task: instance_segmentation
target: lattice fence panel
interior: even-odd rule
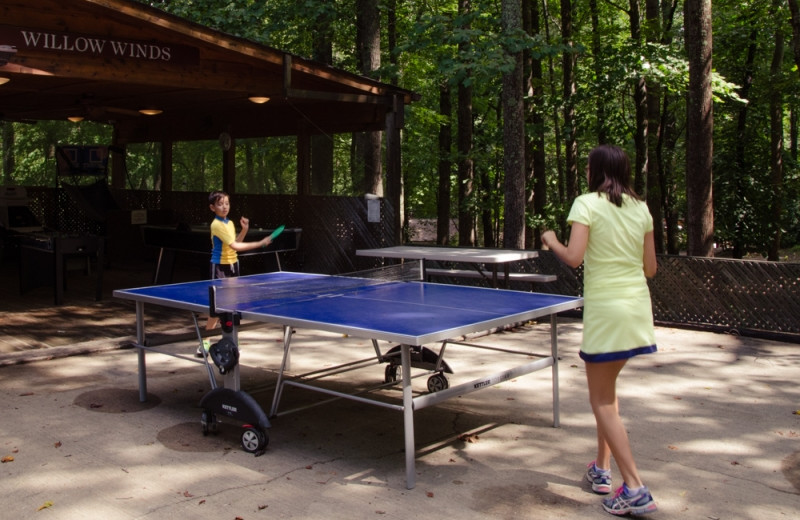
[[[759,335],[800,342],[800,263],[773,262],[659,255],[659,273],[650,283],[655,321],[660,324],[702,328],[751,335]],[[287,256],[283,269],[335,274],[374,267],[381,260],[356,257],[355,250],[393,245],[393,209],[381,199],[380,223],[367,222],[367,204],[364,198],[281,195],[245,195],[235,194],[232,202],[234,215],[247,215],[256,227],[273,227],[282,224],[303,229],[299,252]],[[207,193],[131,191],[122,190],[113,193],[123,210],[140,209],[157,210],[168,213],[170,223],[207,224],[212,217],[207,205]],[[559,277],[555,283],[514,283],[512,289],[576,295],[582,294],[582,269],[573,270],[562,264],[550,251],[541,251],[538,258],[511,266],[513,271],[554,274]],[[54,227],[58,215],[58,200],[52,188],[28,188],[31,209],[46,227]],[[129,236],[120,236],[117,243],[137,240],[136,229],[128,230]],[[458,283],[487,284],[479,280],[462,279]],[[109,235],[118,232],[109,228]]]

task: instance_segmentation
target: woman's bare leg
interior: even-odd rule
[[[610,454],[614,457],[623,479],[629,488],[637,488],[643,485],[639,476],[630,446],[627,434],[619,414],[618,403],[616,393],[616,378],[627,360],[609,362],[585,363],[590,401],[597,425],[598,443],[597,464],[601,467],[610,468]]]

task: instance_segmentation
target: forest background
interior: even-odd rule
[[[800,244],[800,171],[797,164],[800,55],[800,15],[796,0],[716,0],[655,0],[145,0],[141,2],[227,33],[396,85],[420,94],[420,100],[407,107],[402,142],[403,212],[406,228],[411,217],[437,219],[437,244],[540,248],[539,230],[547,226],[568,237],[565,219],[573,199],[586,190],[584,171],[587,151],[602,142],[622,146],[631,155],[635,188],[647,202],[655,223],[656,243],[659,253],[742,257],[753,254],[780,261]],[[2,122],[3,185],[54,186],[55,145],[111,143],[110,126],[54,121],[34,125]],[[312,187],[315,194],[354,195],[383,192],[381,137],[374,134],[319,135],[312,143]],[[294,137],[237,140],[237,193],[297,193]],[[219,187],[223,157],[216,142],[174,143],[174,190],[205,191]],[[127,146],[128,188],[159,190],[160,143],[147,143]]]

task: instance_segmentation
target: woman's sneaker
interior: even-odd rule
[[[588,464],[588,469],[586,473],[586,479],[591,483],[593,491],[598,494],[607,494],[611,492],[612,479],[611,479],[610,470],[601,470],[596,467],[596,460]]]
[[[630,514],[637,515],[641,515],[657,511],[657,506],[647,487],[643,486],[635,495],[631,493],[626,484],[623,484],[616,492],[614,496],[603,500],[603,508],[608,512],[615,515],[625,515]]]

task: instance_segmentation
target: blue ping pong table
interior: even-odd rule
[[[363,280],[351,277],[287,272],[283,271],[228,279],[182,283],[113,291],[114,297],[135,301],[140,400],[147,398],[145,352],[151,350],[168,353],[147,345],[143,305],[151,304],[189,311],[197,315],[212,312],[237,314],[242,320],[283,325],[283,356],[269,416],[276,417],[284,386],[300,387],[401,411],[403,415],[407,489],[415,487],[415,456],[414,411],[548,367],[552,367],[552,386],[554,426],[559,426],[557,313],[582,307],[583,299],[579,297],[410,281]],[[378,341],[398,344],[390,352],[399,350],[400,381],[387,375],[381,387],[400,385],[402,398],[399,404],[336,392],[286,376],[291,346],[292,332],[296,329],[324,331],[372,340],[378,363],[389,363],[389,354],[380,352]],[[524,360],[507,369],[452,386],[446,383],[432,386],[429,379],[427,393],[412,390],[412,368],[420,368],[413,361],[414,352],[428,344],[442,343],[433,369],[440,378],[445,347],[450,344],[472,346],[464,338],[470,334],[488,331],[540,318],[550,318],[550,353],[516,352]],[[240,385],[238,366],[225,375],[224,386],[238,392]],[[238,322],[232,319],[225,335],[237,342]],[[508,353],[512,351],[479,346]]]

